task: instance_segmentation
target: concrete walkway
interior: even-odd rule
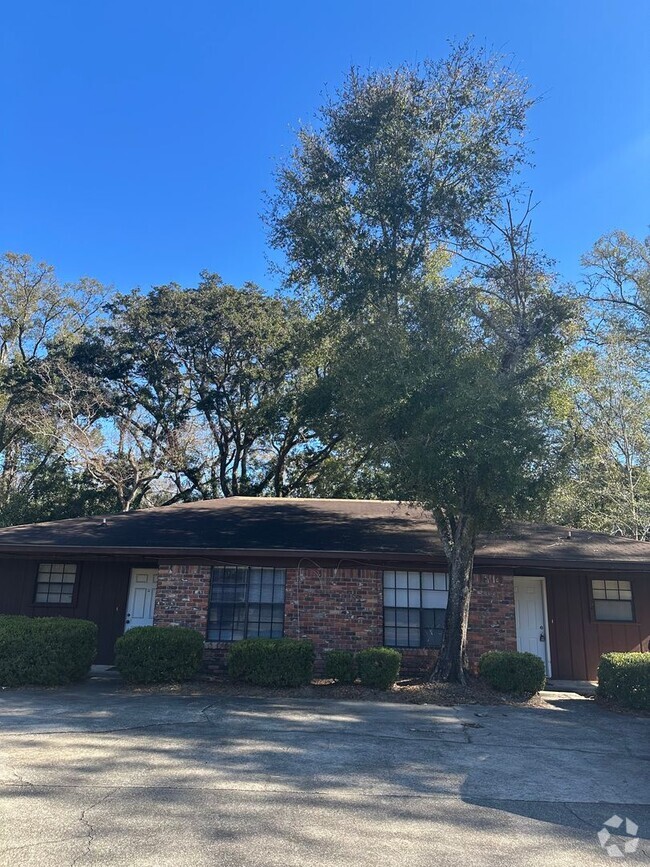
[[[590,865],[611,863],[595,834],[614,813],[638,823],[641,842],[624,863],[647,863],[650,850],[650,720],[607,712],[590,700],[567,694],[552,699],[550,709],[491,707],[438,708],[381,703],[227,698],[205,695],[163,695],[129,692],[105,676],[69,690],[4,690],[0,695],[0,863],[42,867],[66,865],[197,865],[302,867],[306,865],[428,867],[432,865]]]

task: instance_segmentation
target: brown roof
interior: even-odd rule
[[[268,498],[237,497],[196,502],[103,517],[80,518],[0,529],[0,554],[18,553],[39,554],[44,551],[63,553],[166,555],[233,553],[279,553],[384,556],[393,560],[400,557],[444,561],[443,550],[431,515],[419,507],[393,501]],[[482,536],[477,544],[476,566],[591,565],[628,564],[629,568],[645,569],[650,558],[650,544],[607,535],[553,525],[518,524],[506,531]]]

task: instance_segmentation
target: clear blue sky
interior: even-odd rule
[[[4,4],[0,29],[0,249],[25,252],[54,263],[65,280],[87,273],[122,290],[170,281],[192,284],[201,268],[219,272],[229,282],[255,281],[272,288],[266,267],[264,229],[259,218],[263,190],[271,188],[273,161],[287,154],[297,124],[310,119],[326,91],[334,90],[351,64],[374,68],[443,55],[447,40],[474,35],[481,44],[512,55],[542,101],[531,114],[536,166],[529,180],[541,204],[536,217],[537,235],[548,254],[558,259],[565,274],[575,277],[580,256],[602,232],[619,227],[639,235],[647,233],[650,213],[650,0],[472,0],[399,2],[350,0],[250,2],[143,0],[24,0]]]

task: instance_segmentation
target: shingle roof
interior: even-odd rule
[[[384,555],[444,560],[441,544],[431,515],[419,507],[393,501],[268,498],[237,497],[196,502],[103,517],[87,517],[0,529],[0,553],[38,553],[46,551],[102,553],[179,554],[192,551],[201,554],[220,551]],[[480,537],[476,553],[476,565],[547,563],[573,565],[626,563],[644,570],[650,558],[650,544],[586,531],[551,525],[517,524],[507,531]]]

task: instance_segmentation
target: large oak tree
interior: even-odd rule
[[[427,505],[436,521],[449,564],[450,588],[445,633],[435,673],[441,679],[464,680],[465,648],[476,534],[526,510],[550,475],[553,452],[561,450],[549,427],[549,396],[552,385],[545,368],[561,345],[560,327],[569,309],[555,291],[546,263],[532,251],[528,219],[516,220],[505,206],[517,168],[526,160],[525,120],[530,101],[525,84],[498,60],[462,44],[440,63],[363,75],[353,70],[341,91],[323,107],[316,129],[302,129],[290,161],[279,170],[277,191],[268,213],[271,242],[287,255],[286,283],[301,290],[338,335],[333,389],[348,425],[379,454],[399,497]],[[472,265],[446,275],[444,249],[462,252]]]

